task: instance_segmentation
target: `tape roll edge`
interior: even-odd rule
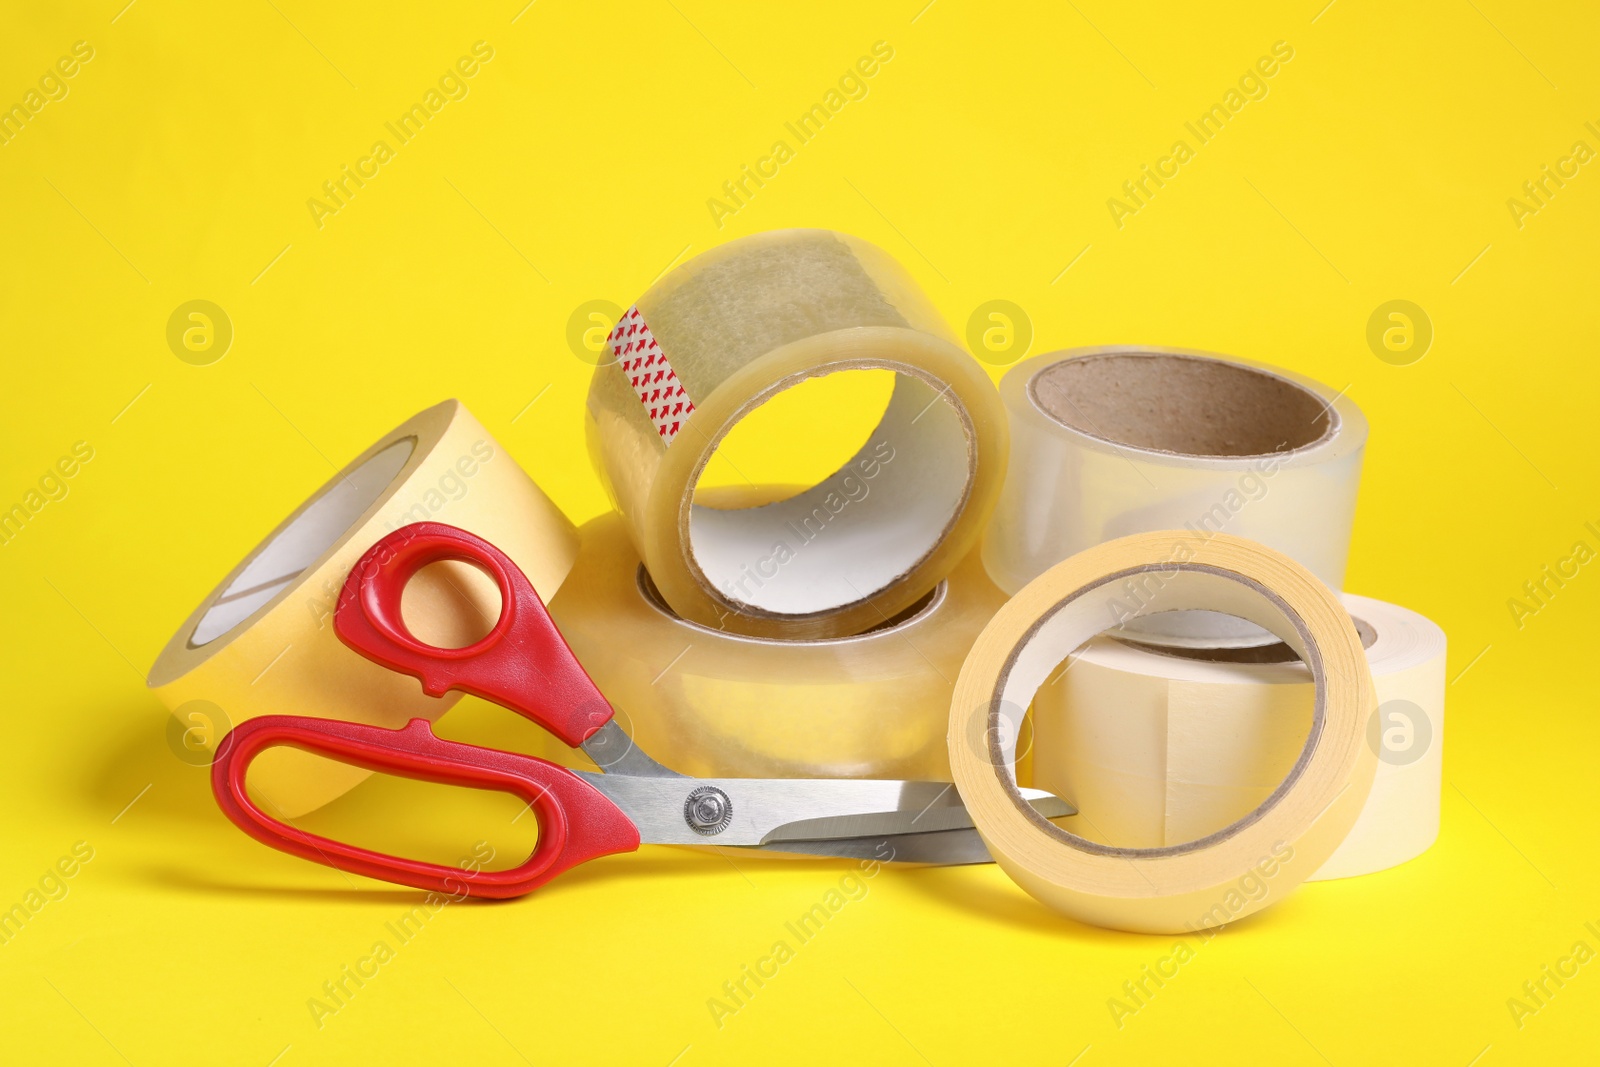
[[[1178,933],[1232,922],[1277,901],[1317,871],[1354,826],[1370,789],[1378,758],[1363,737],[1376,698],[1359,637],[1331,590],[1289,557],[1243,539],[1219,534],[1198,545],[1179,569],[1218,564],[1252,586],[1275,593],[1301,619],[1322,660],[1321,676],[1327,705],[1338,710],[1307,749],[1308,768],[1320,768],[1315,781],[1303,775],[1259,809],[1255,821],[1236,823],[1215,844],[1191,843],[1175,854],[1149,858],[1146,850],[1108,850],[1113,863],[1128,860],[1128,871],[1111,871],[1104,850],[1099,856],[1078,847],[1081,840],[1046,823],[1047,835],[1024,805],[1015,805],[995,766],[971,744],[974,710],[993,708],[1014,656],[1050,614],[1082,592],[1137,563],[1170,564],[1174,544],[1195,541],[1187,532],[1166,531],[1131,535],[1082,552],[1050,568],[1005,605],[975,641],[956,683],[947,738],[956,785],[993,857],[1014,881],[1042,902],[1071,917],[1102,926],[1151,933]],[[1324,793],[1342,781],[1332,798],[1311,818],[1284,802],[1313,783]],[[1272,866],[1258,899],[1240,887],[1260,865]],[[1112,875],[1104,886],[1074,882],[1083,873]],[[1343,625],[1319,624],[1312,632],[1305,608]],[[1154,889],[1146,869],[1161,884],[1179,887],[1167,893]],[[1232,557],[1252,561],[1240,571]],[[1213,918],[1225,900],[1222,920]]]
[[[663,597],[683,619],[753,637],[811,640],[853,636],[908,608],[943,580],[977,544],[999,497],[1009,455],[1009,427],[990,378],[972,358],[948,340],[905,327],[859,326],[813,335],[779,346],[734,372],[697,405],[696,416],[717,427],[699,449],[668,448],[662,458],[644,510],[645,540],[641,556]],[[936,391],[949,390],[959,403],[953,406],[965,432],[968,465],[962,499],[931,550],[884,588],[849,604],[808,614],[780,614],[737,602],[711,587],[694,560],[688,527],[695,482],[727,433],[763,402],[806,379],[852,370],[885,370],[919,380]],[[908,347],[927,356],[920,364],[874,353]],[[650,534],[651,530],[673,531],[673,540]],[[879,422],[862,445],[864,450],[881,427]]]
[[[227,728],[263,714],[282,713],[349,720],[398,729],[412,716],[437,720],[460,699],[456,692],[435,699],[424,694],[414,679],[374,664],[342,645],[332,632],[331,614],[347,568],[385,532],[427,516],[487,535],[516,559],[542,597],[551,597],[570,571],[577,554],[576,529],[505,448],[457,399],[427,408],[389,430],[297,504],[227,572],[167,642],[147,677],[147,686],[181,724],[204,724],[207,734],[196,748],[213,750]],[[304,556],[289,548],[280,588],[214,637],[194,644],[196,629],[249,567],[261,561],[283,534],[343,485],[365,503],[357,514],[333,504],[332,517],[309,523],[304,536],[314,540],[316,557],[288,573]],[[251,787],[285,816],[293,817],[321,806],[370,776],[370,770],[289,749],[273,749],[253,769]],[[379,489],[354,473],[385,451],[409,440],[410,451]],[[440,611],[439,592],[447,580],[419,574],[418,604]],[[462,491],[444,487],[444,476],[455,477]],[[493,606],[479,601],[480,612]]]

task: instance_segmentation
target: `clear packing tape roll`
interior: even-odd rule
[[[262,714],[306,715],[397,728],[416,717],[436,720],[460,697],[455,692],[436,699],[423,694],[413,678],[383,668],[342,645],[334,633],[332,615],[347,572],[367,549],[393,529],[424,520],[448,523],[481,535],[511,556],[546,600],[556,593],[577,555],[577,531],[465,407],[453,399],[425,410],[381,438],[283,521],[202,602],[160,653],[147,682],[177,717],[184,736],[213,750],[231,727]],[[487,630],[499,613],[499,595],[491,579],[466,564],[445,562],[420,571],[406,587],[402,610],[407,625],[422,639],[444,647],[465,645]],[[278,818],[302,815],[343,794],[372,773],[366,769],[281,746],[259,755],[251,769],[250,790]]]
[[[587,406],[590,451],[598,471],[662,597],[685,620],[751,637],[828,638],[857,634],[919,601],[963,559],[976,542],[997,495],[1007,456],[1006,419],[992,384],[904,269],[882,250],[858,239],[822,230],[789,230],[751,236],[708,251],[667,274],[626,311],[609,338],[611,361],[596,368]],[[699,477],[726,434],[761,403],[811,377],[862,368],[893,370],[896,381],[883,418],[856,455],[820,483],[790,499],[750,508],[716,508],[694,500]],[[797,439],[790,447],[803,452],[812,442]]]
[[[953,684],[973,639],[1006,598],[985,576],[975,553],[962,563],[923,601],[874,631],[843,639],[772,640],[725,633],[677,618],[653,591],[618,515],[595,518],[580,530],[581,550],[571,575],[550,606],[552,616],[578,658],[642,748],[675,771],[710,777],[887,777],[950,781],[945,729]]]
[[[1222,531],[1260,542],[1299,561],[1335,590],[1342,587],[1367,428],[1360,410],[1343,394],[1283,370],[1181,349],[1107,347],[1061,351],[1025,361],[1008,372],[999,388],[1010,422],[1012,454],[1009,472],[984,541],[984,561],[990,575],[1003,590],[1014,593],[1055,563],[1096,544],[1136,532],[1186,529],[1198,538]],[[1261,628],[1210,612],[1184,612],[1127,622],[1128,636],[1147,642],[1192,647],[1247,647],[1275,641]]]
[[[1378,760],[1365,735],[1377,701],[1359,632],[1333,593],[1310,571],[1277,551],[1222,533],[1203,540],[1184,532],[1166,531],[1131,535],[1081,552],[1047,570],[1004,605],[980,635],[962,668],[950,710],[948,741],[953,778],[980,834],[997,863],[1028,893],[1067,916],[1096,925],[1141,932],[1180,932],[1225,925],[1277,902],[1324,865],[1348,835],[1366,803]],[[1132,579],[1146,593],[1135,614],[1205,609],[1239,616],[1278,635],[1308,666],[1314,688],[1310,730],[1287,775],[1258,806],[1206,837],[1175,845],[1139,848],[1102,844],[1055,825],[1034,812],[1017,790],[1014,771],[1017,738],[1026,709],[1071,653],[1112,624],[1122,582]]]
[[[1082,813],[1069,824],[1082,835],[1107,844],[1150,848],[1177,844],[1210,835],[1262,804],[1293,766],[1310,728],[1314,695],[1309,671],[1281,645],[1263,648],[1254,663],[1223,651],[1175,653],[1103,636],[1089,642],[1040,690],[1033,703],[1033,783],[1075,803]],[[1310,880],[1356,876],[1392,867],[1424,852],[1437,837],[1441,794],[1446,642],[1443,632],[1426,618],[1392,604],[1346,594],[1341,598],[1363,638],[1378,703],[1365,735],[1379,759],[1370,796],[1349,835]],[[1288,661],[1263,661],[1276,650]]]

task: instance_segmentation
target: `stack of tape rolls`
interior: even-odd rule
[[[207,596],[160,653],[147,682],[192,735],[214,746],[231,726],[266,713],[305,715],[399,728],[412,718],[438,719],[460,696],[426,697],[413,679],[369,662],[336,639],[331,618],[345,575],[365,551],[391,530],[424,520],[447,522],[485,537],[515,559],[543,598],[554,596],[577,556],[575,528],[471,414],[454,399],[427,409],[382,437],[290,515]],[[464,564],[444,561],[417,574],[405,590],[402,612],[409,628],[423,640],[445,647],[463,646],[486,632],[499,612],[499,595],[489,577]],[[296,817],[335,799],[372,772],[285,746],[261,754],[251,769],[251,790],[279,817]]]
[[[714,777],[882,777],[950,781],[945,727],[953,684],[972,641],[1005,599],[987,578],[973,553],[920,601],[865,633],[845,638],[781,639],[746,637],[683,620],[661,599],[615,513],[593,519],[580,530],[581,549],[569,579],[550,605],[551,614],[572,649],[642,748],[678,772]]]
[[[1174,650],[1102,636],[1083,646],[1034,698],[1033,783],[1078,805],[1077,832],[1105,844],[1147,848],[1181,844],[1216,832],[1260,805],[1292,769],[1311,726],[1314,697],[1309,671],[1284,645],[1241,650]],[[1370,796],[1349,835],[1310,879],[1347,877],[1390,868],[1423,852],[1437,836],[1440,804],[1446,641],[1441,629],[1420,615],[1380,601],[1346,594],[1341,599],[1363,640],[1375,685],[1377,705],[1365,733],[1379,760]]]
[[[1010,422],[1012,453],[1007,479],[984,542],[984,564],[999,587],[1013,594],[1055,563],[1095,544],[1140,531],[1187,530],[1199,537],[1222,531],[1257,541],[1290,555],[1336,590],[1343,582],[1367,426],[1361,412],[1343,393],[1284,371],[1184,349],[1107,347],[1056,352],[1023,362],[1008,372],[999,388]],[[1202,647],[1246,647],[1275,641],[1263,629],[1211,612],[1186,612],[1124,621],[1129,634],[1153,643]]]
[[[855,635],[914,605],[948,574],[975,544],[999,490],[1008,451],[1004,412],[991,382],[904,269],[882,250],[852,237],[821,230],[790,230],[745,237],[703,254],[667,274],[624,313],[609,338],[612,361],[596,368],[588,400],[588,439],[596,467],[663,601],[688,622],[758,637],[825,639]],[[882,419],[855,457],[813,487],[788,499],[750,508],[716,508],[694,499],[700,476],[726,434],[764,401],[812,377],[866,368],[894,371],[895,385]]]
[[[951,706],[948,737],[954,781],[992,857],[1023,889],[1064,914],[1100,926],[1161,934],[1222,926],[1276,902],[1326,864],[1361,816],[1379,760],[1366,735],[1377,701],[1363,643],[1348,613],[1322,581],[1286,555],[1225,533],[1202,539],[1184,531],[1133,534],[1083,551],[1045,571],[1003,606],[978,638],[961,671]],[[1163,611],[1212,610],[1245,619],[1277,635],[1307,666],[1313,693],[1307,734],[1286,775],[1256,806],[1203,838],[1145,848],[1104,844],[1057,826],[1035,813],[1017,789],[1014,766],[1020,722],[1037,692],[1077,648],[1104,631],[1117,615],[1121,583],[1132,578],[1146,594],[1131,610],[1134,619]]]
[[[734,240],[669,271],[619,317],[589,387],[586,426],[590,456],[615,510],[577,530],[458,402],[431,407],[380,439],[284,521],[202,602],[160,655],[148,680],[179,721],[214,742],[233,724],[274,712],[400,728],[413,718],[437,719],[459,696],[426,697],[414,680],[343,647],[330,622],[340,589],[357,558],[390,531],[424,520],[459,526],[498,546],[526,573],[569,644],[640,747],[676,771],[710,777],[881,777],[953,781],[991,855],[1022,888],[1070,917],[1112,928],[1171,933],[1225,925],[1278,901],[1302,881],[1379,871],[1421,853],[1438,833],[1445,637],[1428,620],[1378,601],[1340,596],[1367,429],[1360,411],[1340,392],[1281,370],[1174,348],[1093,348],[1045,355],[1011,369],[998,391],[905,270],[880,248],[828,230],[786,230]],[[700,484],[730,434],[763,404],[811,379],[852,371],[891,371],[895,380],[880,421],[852,457],[811,487],[729,492]],[[462,649],[487,632],[501,607],[491,579],[450,560],[422,569],[404,589],[404,623],[425,644]],[[250,789],[278,818],[296,817],[342,794],[371,772],[287,746],[256,759]],[[1058,825],[1037,814],[1018,791],[1019,775],[1076,803],[1081,813]],[[803,456],[817,445],[801,433],[783,447]],[[1031,707],[1032,752],[1017,742]]]

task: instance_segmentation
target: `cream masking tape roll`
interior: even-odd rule
[[[1005,598],[986,577],[974,553],[919,603],[878,629],[848,639],[766,640],[721,632],[679,619],[654,591],[618,515],[592,520],[580,530],[581,550],[570,577],[551,605],[552,616],[576,655],[641,747],[657,760],[682,773],[714,777],[882,777],[950,781],[944,736],[952,687],[970,643]]]
[[[576,530],[566,518],[462,404],[452,399],[422,412],[383,437],[335,476],[273,531],[203,601],[159,654],[147,683],[193,735],[213,749],[230,727],[262,714],[306,715],[398,728],[414,717],[437,720],[460,696],[426,697],[414,678],[385,669],[344,646],[333,632],[332,615],[347,572],[365,551],[391,530],[423,520],[447,523],[479,534],[502,549],[523,569],[542,598],[553,597],[577,556]],[[499,614],[499,596],[492,580],[469,565],[449,561],[423,569],[406,585],[402,616],[418,638],[447,648],[466,644],[487,631]],[[285,746],[259,755],[251,769],[250,788],[275,816],[293,817],[314,809],[352,788],[372,772]]]
[[[668,274],[626,311],[609,338],[613,360],[595,370],[588,401],[589,444],[596,467],[662,597],[683,619],[752,637],[823,638],[856,634],[916,603],[966,555],[981,532],[999,488],[1007,453],[1005,418],[994,387],[904,269],[883,251],[858,239],[822,230],[786,230],[744,238],[705,253]],[[823,481],[789,499],[753,508],[714,508],[694,500],[699,477],[727,432],[763,402],[811,377],[862,369],[890,369],[897,377],[883,418],[856,455]]]
[[[1254,662],[1241,660],[1237,651],[1164,650],[1103,636],[1091,640],[1034,698],[1033,782],[1078,805],[1081,815],[1070,824],[1078,833],[1105,844],[1156,848],[1198,839],[1236,821],[1265,800],[1294,765],[1310,727],[1314,696],[1309,672],[1283,644],[1252,650]],[[1372,790],[1350,834],[1310,880],[1354,876],[1393,867],[1426,851],[1438,834],[1441,789],[1446,639],[1440,628],[1419,614],[1379,601],[1347,594],[1340,597],[1363,639],[1378,701],[1365,736],[1379,757]]]
[[[1346,565],[1367,426],[1364,416],[1343,393],[1283,370],[1181,349],[1106,347],[1056,352],[1023,362],[1008,372],[999,387],[1011,428],[1012,462],[982,548],[985,566],[1000,588],[1013,593],[1056,562],[1093,545],[1134,532],[1183,529],[1200,538],[1221,531],[1259,541],[1299,561],[1335,590],[1341,587]],[[1201,647],[1244,647],[1275,642],[1263,629],[1212,613],[1184,613],[1128,622],[1129,636],[1155,643]]]
[[[1355,823],[1370,791],[1378,757],[1365,739],[1376,698],[1358,631],[1334,595],[1315,575],[1281,553],[1224,533],[1201,539],[1186,532],[1166,531],[1132,535],[1083,551],[1046,571],[1012,598],[981,633],[962,668],[951,707],[949,741],[953,779],[992,856],[1023,889],[1063,914],[1097,925],[1142,932],[1179,932],[1224,925],[1280,900],[1327,861]],[[1114,623],[1120,584],[1131,579],[1147,594],[1138,611],[1209,610],[1240,616],[1279,635],[1309,666],[1315,691],[1309,733],[1286,777],[1259,806],[1209,836],[1181,844],[1146,848],[1111,846],[1081,837],[1040,817],[1023,799],[1014,782],[1015,739],[1025,709],[1070,653]]]

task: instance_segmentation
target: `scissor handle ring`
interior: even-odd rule
[[[356,610],[373,631],[392,646],[391,651],[401,651],[429,659],[469,660],[481,656],[512,632],[517,622],[518,605],[530,595],[538,597],[523,572],[498,548],[464,529],[436,523],[419,523],[400,528],[376,543],[353,568],[342,591],[339,608],[346,611]],[[490,631],[474,643],[458,648],[435,646],[419,640],[406,625],[401,610],[405,585],[425,566],[444,561],[459,561],[481,568],[496,584],[500,599],[500,612]],[[346,596],[356,601],[353,608],[344,608]],[[442,695],[443,689],[428,695]]]
[[[472,693],[521,713],[546,728],[570,747],[577,747],[613,717],[612,709],[576,660],[528,578],[504,552],[475,534],[446,524],[425,522],[398,528],[374,544],[351,569],[341,592],[334,620],[335,632],[346,645],[381,665],[420,679],[424,692],[435,697],[453,689]],[[420,642],[405,625],[400,610],[404,586],[422,567],[450,559],[479,566],[498,584],[501,612],[490,633],[463,648],[441,648]]]
[[[399,730],[326,719],[271,714],[235,726],[218,750],[222,753],[212,766],[212,787],[219,806],[233,823],[257,840],[279,850],[349,872],[454,897],[508,898],[524,895],[571,867],[604,855],[636,850],[640,842],[637,828],[608,798],[568,769],[538,758],[439,739],[425,719],[415,719]],[[501,791],[517,796],[533,808],[540,839],[527,860],[512,869],[476,872],[377,852],[300,830],[264,813],[245,789],[246,772],[253,759],[267,748],[283,744],[372,770],[435,783]]]

